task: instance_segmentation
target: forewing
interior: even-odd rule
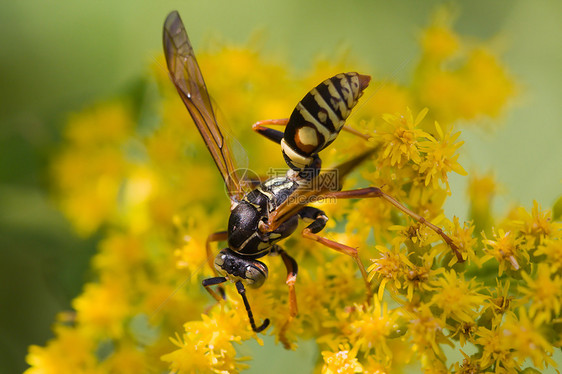
[[[163,30],[163,40],[164,52],[170,76],[213,158],[225,182],[231,199],[239,200],[244,194],[240,179],[237,175],[231,151],[220,129],[214,114],[210,98],[201,72],[196,59],[190,42],[181,19],[177,11],[173,11],[167,16]]]
[[[367,150],[349,161],[322,172],[314,179],[310,183],[301,185],[281,204],[269,215],[269,231],[275,230],[283,223],[296,214],[305,206],[316,201],[319,201],[331,192],[337,191],[341,190],[343,182],[346,176],[356,167],[371,155],[378,150],[378,147]]]

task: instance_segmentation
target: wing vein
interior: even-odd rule
[[[164,52],[171,79],[190,114],[225,182],[231,199],[239,200],[243,195],[242,184],[240,179],[236,173],[236,169],[231,151],[227,144],[216,119],[208,92],[191,44],[180,17],[177,11],[172,11],[168,16],[164,24],[163,37]]]

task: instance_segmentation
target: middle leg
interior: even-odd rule
[[[317,234],[319,232],[324,228],[328,220],[328,218],[322,210],[312,207],[305,207],[299,212],[299,216],[303,219],[310,219],[314,220],[302,231],[302,236],[308,239],[313,240],[325,246],[352,257],[357,264],[365,284],[367,292],[367,302],[370,303],[372,296],[372,291],[367,272],[359,256],[357,249],[321,236]]]

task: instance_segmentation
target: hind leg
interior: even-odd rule
[[[372,187],[359,189],[346,191],[340,191],[330,192],[324,196],[328,198],[332,197],[339,198],[381,198],[391,204],[398,209],[418,222],[428,227],[438,234],[449,246],[453,251],[459,263],[465,261],[459,251],[458,247],[449,236],[444,233],[442,229],[406,207],[393,197],[383,192],[380,188]]]

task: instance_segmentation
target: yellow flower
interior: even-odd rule
[[[458,36],[453,33],[448,26],[434,24],[423,31],[421,42],[424,54],[429,58],[439,60],[443,60],[453,55],[458,50],[460,42]]]
[[[335,314],[335,320],[324,323],[325,327],[332,329],[333,333],[327,335],[319,339],[320,342],[332,342],[343,341],[347,342],[358,349],[362,354],[375,356],[378,362],[389,364],[392,362],[392,352],[388,344],[389,337],[396,335],[403,328],[399,322],[400,314],[395,310],[389,310],[387,304],[374,298],[373,303],[367,306],[363,305],[355,305],[347,310],[343,310]]]
[[[214,309],[211,316],[202,315],[202,321],[193,321],[185,324],[185,332],[182,337],[177,336],[170,341],[180,348],[161,357],[163,361],[170,362],[170,368],[173,373],[213,372],[218,373],[236,373],[248,366],[241,362],[244,358],[237,358],[235,349],[232,343],[240,343],[243,339],[247,339],[254,333],[250,332],[245,318],[234,310],[228,311]]]
[[[440,319],[435,317],[431,311],[428,304],[421,304],[418,306],[407,306],[407,314],[409,318],[408,331],[408,335],[411,336],[412,348],[421,359],[422,367],[442,367],[443,365],[441,361],[445,361],[445,355],[440,345],[442,343],[451,344],[442,332],[445,327],[445,323]]]
[[[507,100],[515,94],[516,89],[506,69],[499,64],[497,57],[493,55],[490,51],[483,48],[476,48],[468,57],[467,63],[459,72],[463,80],[465,91],[460,91],[465,95],[459,99],[459,111],[463,118],[473,118],[482,114],[494,117],[499,115],[500,111],[504,106]]]
[[[428,141],[420,142],[420,147],[426,155],[420,165],[419,172],[425,176],[424,183],[426,187],[432,182],[435,189],[439,188],[437,184],[438,180],[445,183],[447,190],[450,194],[447,174],[452,171],[462,175],[468,175],[464,169],[457,161],[459,155],[455,154],[459,148],[464,142],[455,142],[459,136],[460,132],[450,135],[450,133],[444,133],[439,124],[435,121],[435,127],[439,138],[428,137]]]
[[[473,220],[476,232],[479,233],[485,230],[488,234],[492,226],[493,222],[491,209],[494,196],[498,193],[499,188],[492,173],[487,174],[482,176],[474,174],[470,174],[468,189],[468,196],[470,203],[470,210],[469,217]]]
[[[550,266],[552,272],[554,273],[558,272],[560,275],[562,272],[562,240],[558,239],[554,240],[552,239],[544,240],[542,245],[540,245],[534,253],[534,256],[546,256],[546,261]]]
[[[434,287],[434,293],[430,304],[437,307],[442,311],[441,317],[444,322],[448,317],[458,322],[472,322],[477,315],[479,307],[485,301],[485,296],[479,293],[479,284],[474,280],[466,281],[463,275],[458,276],[456,272],[452,269],[449,271],[445,271],[442,277],[437,278],[432,284]]]
[[[94,257],[93,262],[95,268],[104,270],[112,273],[117,277],[126,277],[132,274],[136,266],[141,266],[146,260],[146,253],[141,242],[137,236],[117,233],[115,235],[105,238],[100,244],[100,252]]]
[[[383,364],[379,362],[372,356],[368,356],[365,361],[367,361],[363,365],[363,372],[366,374],[390,374],[394,372],[392,367]],[[405,362],[400,362],[401,366],[405,364]],[[406,348],[403,349],[406,350]]]
[[[413,115],[408,107],[406,116],[398,115],[383,115],[383,119],[391,127],[391,131],[381,133],[384,146],[382,157],[389,166],[400,166],[411,160],[418,165],[421,161],[419,146],[420,138],[428,138],[431,136],[420,129],[416,128],[424,118],[428,111],[427,108],[421,111],[414,120]]]
[[[464,357],[462,364],[458,363],[458,362],[453,365],[453,369],[455,373],[462,374],[467,374],[480,373],[481,371],[479,360],[475,358],[472,358],[465,353],[461,350],[460,352]]]
[[[503,283],[496,278],[497,285],[494,291],[490,296],[488,300],[485,301],[489,304],[494,315],[499,314],[503,314],[510,310],[510,306],[512,301],[514,297],[510,295],[510,283],[511,282],[507,281]]]
[[[325,324],[339,317],[341,311],[355,308],[355,304],[364,302],[366,297],[366,288],[364,282],[358,274],[357,264],[349,256],[329,251],[325,248],[317,248],[325,254],[324,259],[317,262],[299,261],[299,270],[297,292],[299,315],[289,328],[289,334],[295,341],[299,338],[305,337],[318,339],[326,334]],[[264,312],[270,313],[272,322],[279,321],[281,326],[288,318],[287,291],[284,282],[286,274],[281,265],[269,283],[278,285],[272,290],[268,290],[268,299],[273,301],[271,305],[265,304]]]
[[[207,350],[196,342],[188,341],[184,341],[178,336],[175,338],[171,338],[172,343],[181,348],[162,356],[162,360],[170,363],[170,367],[171,373],[177,374],[184,373],[195,373],[199,372],[203,373],[208,372],[216,372],[212,368],[212,364],[217,362],[216,358],[210,355]]]
[[[540,334],[541,320],[537,318],[533,320],[530,320],[525,308],[518,308],[518,318],[513,314],[508,314],[505,321],[502,325],[503,334],[509,343],[514,354],[522,362],[527,359],[530,358],[537,369],[543,369],[545,365],[556,365],[551,357],[553,353],[553,346]]]
[[[363,351],[369,353],[372,349],[376,355],[390,359],[392,354],[386,342],[387,337],[391,335],[398,327],[397,322],[398,314],[388,310],[387,303],[382,303],[375,297],[373,304],[366,308],[362,307],[357,308],[351,315],[352,320],[349,324],[349,340],[359,347]],[[345,331],[342,332],[347,335]]]
[[[82,113],[76,113],[70,116],[67,127],[65,129],[65,139],[71,144],[75,145],[80,148],[86,147],[91,148],[101,145],[119,144],[130,135],[133,129],[133,123],[129,109],[120,102],[106,102],[95,106]]]
[[[175,224],[185,235],[183,236],[181,246],[173,252],[176,258],[176,266],[180,269],[188,269],[192,275],[198,275],[201,273],[211,276],[210,269],[207,265],[206,240],[211,233],[204,231],[209,227],[209,223],[217,221],[199,206],[194,206],[189,211],[189,216],[182,220],[179,215],[174,217]],[[212,253],[216,253],[225,246],[220,246],[220,241],[219,244],[211,243]],[[213,257],[210,261],[215,261]],[[217,222],[217,228],[220,223]]]
[[[454,55],[461,45],[461,39],[451,30],[451,24],[453,20],[453,15],[448,7],[439,7],[433,14],[431,23],[421,34],[421,39],[420,43],[423,50],[423,56],[428,59],[441,61]]]
[[[123,319],[129,315],[130,311],[130,306],[126,291],[116,278],[110,279],[109,277],[100,284],[95,284],[91,283],[86,285],[84,293],[73,301],[73,306],[77,313],[77,322],[84,326],[85,331],[95,337],[119,339],[123,336],[124,330]]]
[[[445,270],[442,268],[433,269],[435,257],[430,253],[422,257],[422,264],[418,266],[410,264],[406,270],[404,284],[407,290],[407,298],[411,301],[415,292],[422,293],[428,292],[433,290],[431,283],[435,278]]]
[[[369,272],[369,280],[371,280],[375,277],[380,278],[380,282],[378,294],[379,299],[382,299],[386,284],[390,282],[393,291],[403,288],[400,280],[404,270],[404,264],[409,262],[406,256],[402,254],[399,246],[393,246],[392,251],[382,246],[376,246],[382,256],[377,259],[372,260],[373,264],[366,270]]]
[[[454,338],[458,338],[462,348],[468,342],[473,343],[478,326],[475,322],[463,322],[457,326],[457,330],[450,336]]]
[[[426,226],[420,223],[414,222],[410,226],[394,225],[389,227],[389,231],[401,233],[401,236],[393,238],[392,241],[397,244],[402,242],[406,243],[410,252],[416,252],[420,258],[423,256],[431,245],[440,239],[437,234],[432,230]],[[439,224],[438,221],[443,217],[440,216],[430,222]]]
[[[70,217],[78,232],[84,235],[90,234],[112,218],[112,214],[116,213],[116,202],[127,165],[126,158],[120,149],[132,131],[133,125],[131,115],[127,107],[117,102],[111,102],[97,105],[83,113],[73,115],[69,120],[66,132],[67,147],[56,157],[51,166],[51,171],[62,209]]]
[[[390,284],[392,293],[405,293],[409,301],[413,299],[414,293],[423,293],[434,290],[430,283],[440,274],[445,270],[442,268],[433,269],[435,257],[433,253],[428,253],[424,254],[416,261],[419,265],[413,263],[403,254],[399,248],[400,243],[396,243],[391,252],[383,247],[377,246],[382,256],[377,259],[373,259],[373,264],[368,268],[370,280],[376,277],[381,279],[378,294],[379,299],[382,299],[383,294],[386,284]]]
[[[362,373],[364,369],[355,356],[358,353],[356,348],[349,350],[349,346],[340,346],[340,350],[336,352],[323,351],[322,354],[324,360],[324,364],[322,368],[322,374],[345,374]]]
[[[343,209],[347,212],[346,219],[346,233],[355,241],[359,243],[365,243],[372,232],[377,241],[386,242],[391,238],[392,233],[389,232],[388,227],[391,223],[392,216],[391,212],[393,208],[387,203],[379,199],[362,199]]]
[[[45,348],[34,345],[30,346],[29,353],[26,358],[27,363],[32,366],[24,372],[26,374],[46,374],[69,373],[95,373],[95,364],[94,349],[95,343],[90,338],[81,331],[74,328],[62,326],[58,326],[54,329],[57,335],[57,339],[50,341]]]
[[[450,230],[450,236],[458,247],[458,249],[463,258],[471,261],[479,267],[482,265],[482,260],[476,250],[477,239],[473,235],[476,227],[470,222],[464,222],[462,228],[460,224],[459,219],[456,215],[453,219],[453,226]],[[453,257],[451,261],[456,261],[456,257]],[[447,265],[452,266],[451,262]],[[449,249],[446,250],[450,253]]]
[[[541,209],[536,200],[535,199],[530,215],[525,209],[520,207],[510,214],[512,223],[509,226],[519,230],[522,234],[526,236],[530,245],[540,245],[544,239],[550,236],[561,237],[562,231],[562,223],[552,220],[550,210],[541,210]]]
[[[521,275],[526,283],[519,286],[518,290],[522,293],[524,302],[530,302],[529,311],[529,316],[534,317],[537,323],[547,322],[556,317],[560,317],[562,305],[562,278],[560,275],[552,274],[548,264],[539,264],[534,280],[528,273],[522,272]]]
[[[109,372],[127,374],[131,374],[143,372],[148,365],[146,354],[134,344],[124,344],[118,347],[103,363],[103,368],[105,372]]]
[[[423,53],[421,60],[417,68],[414,85],[415,95],[420,105],[429,107],[437,119],[447,127],[458,119],[473,119],[484,116],[497,117],[509,99],[515,95],[516,89],[512,79],[506,70],[488,48],[472,43],[472,46],[465,38],[457,36],[451,29],[451,15],[442,11],[425,32],[422,39]]]
[[[511,349],[508,338],[499,327],[491,330],[483,327],[479,327],[477,333],[478,337],[475,342],[482,347],[482,357],[479,362],[481,368],[485,369],[495,365],[496,372],[516,373],[516,369],[519,369],[519,365],[516,360]]]
[[[501,275],[509,262],[511,268],[516,271],[529,260],[529,256],[527,252],[520,247],[524,238],[517,236],[512,232],[506,232],[500,228],[498,232],[493,234],[496,240],[487,239],[485,235],[482,241],[485,245],[490,246],[490,248],[486,248],[487,253],[488,252],[499,261],[499,268],[498,275]]]

